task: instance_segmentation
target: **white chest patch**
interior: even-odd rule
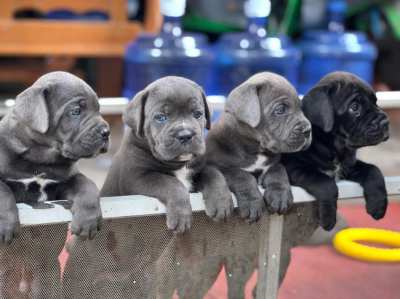
[[[38,200],[39,202],[43,202],[48,200],[48,198],[47,194],[44,190],[47,185],[53,183],[58,183],[58,181],[50,179],[43,178],[44,174],[40,174],[40,175],[29,178],[19,179],[8,179],[8,181],[11,181],[23,183],[25,185],[25,189],[28,190],[30,184],[35,183],[40,186],[40,196]]]
[[[253,172],[259,169],[263,171],[264,174],[268,169],[270,165],[267,164],[268,160],[268,158],[264,155],[259,154],[258,156],[257,154],[257,158],[255,162],[249,166],[245,168],[241,168],[244,170],[249,172]]]
[[[261,173],[258,177],[258,181],[260,185],[262,181],[266,172],[267,172],[271,165],[268,161],[270,159],[264,155],[258,154],[255,162],[249,166],[245,168],[241,168],[244,170],[252,173],[258,170],[259,171],[261,171]]]
[[[335,181],[339,181],[341,179],[342,173],[341,167],[340,164],[336,164],[334,170],[325,170],[320,171],[322,172],[328,176],[332,178],[335,178]]]
[[[174,172],[175,177],[190,191],[192,189],[191,170],[185,166],[175,171]]]

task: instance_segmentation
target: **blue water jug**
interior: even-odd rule
[[[374,62],[377,55],[377,51],[374,45],[368,41],[366,35],[360,32],[345,32],[343,24],[346,7],[345,1],[334,0],[329,2],[328,6],[329,18],[328,31],[317,30],[305,32],[303,37],[299,44],[303,54],[303,59],[300,71],[300,81],[299,92],[304,94],[326,74],[333,71],[347,71],[355,74],[371,84],[373,80],[373,74]]]
[[[204,88],[207,93],[212,79],[211,77],[213,58],[213,54],[209,47],[207,38],[201,34],[195,34],[183,33],[181,25],[181,17],[184,13],[185,7],[185,1],[179,0],[161,0],[161,11],[164,16],[164,20],[161,32],[157,35],[147,34],[143,34],[135,41],[128,45],[125,56],[124,67],[124,79],[123,96],[131,99],[136,93],[144,88],[150,83],[155,80],[168,75],[173,75],[185,77],[194,81]]]
[[[270,2],[265,0],[251,0],[245,2],[245,11],[248,21],[247,31],[242,33],[229,33],[222,36],[215,46],[216,60],[213,89],[210,94],[219,95],[228,95],[231,90],[254,74],[263,71],[269,71],[277,73],[283,76],[296,86],[297,84],[301,55],[300,51],[294,47],[288,38],[284,36],[279,36],[269,37],[265,28],[270,10]]]

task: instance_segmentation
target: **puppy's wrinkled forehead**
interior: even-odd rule
[[[267,72],[263,72],[255,75],[251,77],[248,81],[249,83],[254,84],[260,88],[259,96],[262,104],[267,105],[272,101],[283,97],[294,101],[298,101],[298,95],[296,91],[292,85],[284,78],[276,74]]]
[[[61,107],[71,101],[78,100],[84,100],[87,106],[92,107],[95,111],[99,110],[99,105],[97,95],[89,85],[81,79],[76,76],[69,73],[60,71],[57,71],[46,74],[41,77],[32,85],[48,89],[49,99],[49,105],[54,108]]]
[[[319,82],[319,86],[329,86],[328,91],[334,103],[335,107],[338,107],[349,104],[356,96],[358,100],[366,105],[376,105],[377,99],[376,95],[372,87],[365,82],[361,79],[351,73],[343,72],[334,72],[327,75]]]
[[[152,104],[145,107],[151,107],[154,109],[158,109],[162,106],[172,106],[175,108],[187,108],[189,104],[202,106],[202,93],[200,87],[195,83],[189,80],[183,78],[170,76],[160,79],[151,84],[146,88],[149,92],[148,102]]]
[[[372,87],[370,86],[360,78],[359,78],[353,74],[347,72],[343,72],[337,71],[338,72],[333,72],[323,77],[319,83],[321,85],[332,85],[337,88],[335,91],[337,92],[346,88],[348,92],[358,92],[363,93],[367,96],[376,99],[375,93]]]

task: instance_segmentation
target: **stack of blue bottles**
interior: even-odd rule
[[[211,76],[212,72],[213,54],[208,45],[208,40],[204,35],[183,33],[181,25],[181,18],[184,14],[186,4],[186,0],[161,0],[161,12],[164,17],[163,25],[159,35],[143,34],[136,40],[129,45],[126,51],[124,65],[124,77],[123,96],[131,99],[136,93],[144,88],[150,83],[155,80],[168,75],[182,76],[192,80],[199,84],[207,91],[212,80]]]
[[[298,77],[301,55],[300,51],[295,48],[287,37],[283,36],[269,37],[265,28],[267,24],[267,18],[270,12],[271,2],[267,0],[249,0],[245,2],[245,11],[248,21],[247,31],[242,33],[229,33],[222,36],[216,45],[215,49],[216,57],[216,63],[214,77],[214,85],[211,94],[216,95],[228,95],[231,90],[254,74],[263,71],[269,71],[277,73],[287,78],[290,82],[296,86]]]
[[[368,41],[367,37],[362,32],[344,32],[344,18],[346,10],[346,2],[343,0],[334,0],[328,2],[328,10],[329,16],[328,31],[316,30],[305,32],[304,36],[299,45],[303,53],[303,60],[300,72],[300,81],[299,92],[304,94],[326,74],[333,71],[347,71],[355,74],[371,84],[372,84],[374,63],[377,55],[377,51],[374,45]]]

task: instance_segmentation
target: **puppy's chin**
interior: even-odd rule
[[[205,144],[200,146],[196,145],[180,146],[179,147],[173,146],[165,146],[161,144],[157,144],[151,148],[152,153],[155,158],[161,161],[170,162],[186,162],[191,160],[197,156],[202,156],[205,152]]]
[[[192,157],[195,155],[191,154],[183,154],[179,156],[175,159],[178,161],[185,162],[190,160],[194,158]]]
[[[193,159],[196,155],[193,153],[184,153],[177,156],[175,155],[168,155],[157,153],[153,155],[158,159],[158,160],[166,162],[187,162]]]
[[[312,142],[312,137],[311,137],[307,139],[304,143],[299,149],[299,151],[303,151],[308,149],[310,146]]]
[[[76,161],[80,159],[82,157],[78,155],[76,155],[76,154],[72,152],[67,150],[63,150],[61,153],[62,157],[63,157],[69,160]]]
[[[89,149],[81,149],[77,151],[73,150],[73,148],[64,147],[61,153],[64,158],[71,160],[76,161],[80,159],[92,158],[104,153],[108,152],[109,143],[104,141],[103,145],[96,147],[93,149],[87,150]]]
[[[382,132],[382,133],[374,135],[369,135],[356,138],[349,138],[348,142],[347,143],[350,147],[355,148],[359,148],[369,146],[374,146],[386,141],[389,139],[389,132]]]
[[[303,139],[300,141],[295,141],[291,142],[287,140],[282,140],[279,142],[271,142],[266,145],[268,146],[262,145],[262,146],[273,154],[290,153],[306,150],[311,144],[312,139],[311,137],[307,139]]]

